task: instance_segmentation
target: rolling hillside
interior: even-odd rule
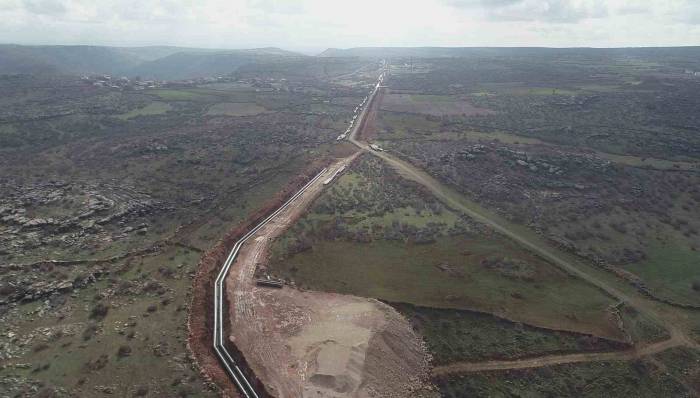
[[[231,73],[242,65],[264,59],[293,56],[298,57],[302,55],[275,48],[268,48],[244,50],[221,50],[185,48],[161,46],[147,47],[60,46],[38,46],[0,45],[0,74],[57,74],[76,75],[101,73],[122,76],[139,76],[156,79],[185,79]]]

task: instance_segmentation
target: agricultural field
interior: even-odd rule
[[[400,311],[424,340],[433,358],[434,382],[442,396],[688,396],[696,393],[694,343],[680,339],[697,337],[700,325],[694,306],[700,306],[699,203],[700,142],[692,132],[700,122],[685,108],[699,99],[688,87],[698,83],[665,64],[578,59],[574,68],[564,54],[547,65],[536,59],[431,59],[391,60],[386,89],[378,96],[377,112],[361,137],[386,149],[389,155],[363,156],[317,199],[306,215],[273,244],[268,272],[298,289],[340,293],[380,299]],[[387,156],[401,159],[424,171],[511,227],[537,235],[557,250],[596,268],[595,275],[625,294],[644,296],[645,304],[613,299],[586,281],[580,280],[493,230],[440,203],[425,187],[407,180],[381,160]],[[605,71],[605,79],[588,72]],[[542,357],[554,365],[537,364]],[[679,324],[670,328],[667,319]]]
[[[526,396],[530,397],[555,396],[598,397],[604,396],[629,397],[677,397],[692,396],[693,390],[686,384],[691,380],[686,374],[680,378],[664,371],[665,364],[653,359],[626,362],[620,361],[562,365],[528,370],[515,370],[476,375],[467,375],[446,379],[438,379],[436,383],[443,397],[485,396],[493,397]]]
[[[207,115],[218,116],[253,116],[265,112],[266,109],[254,103],[219,103],[209,108]]]
[[[538,328],[522,323],[510,321],[490,314],[462,310],[421,307],[400,303],[393,303],[395,307],[408,318],[414,327],[424,338],[430,348],[436,366],[462,361],[475,361],[493,359],[515,359],[547,354],[590,351],[612,351],[626,347],[625,344],[584,334]]]
[[[440,309],[445,310],[445,323],[457,323],[454,327],[466,333],[468,323],[449,318],[450,310],[478,311],[497,315],[512,327],[518,322],[540,328],[543,336],[560,330],[572,332],[583,340],[589,335],[594,341],[598,338],[610,346],[624,345],[625,333],[619,328],[608,310],[615,302],[596,288],[563,272],[488,228],[450,210],[412,183],[404,179],[379,160],[366,155],[317,200],[309,212],[275,243],[271,256],[271,272],[303,289],[327,291],[375,298],[391,303],[430,308],[438,314]],[[553,337],[540,350],[571,350],[573,337],[565,343]],[[518,354],[494,352],[495,357]],[[476,355],[465,348],[464,356]]]
[[[697,210],[700,199],[700,160],[698,135],[691,133],[700,123],[687,107],[700,101],[693,89],[699,83],[665,65],[626,60],[577,60],[573,69],[569,58],[562,55],[546,66],[533,59],[503,61],[495,59],[458,62],[441,59],[423,60],[430,67],[409,73],[396,62],[384,96],[376,124],[375,140],[398,156],[422,168],[484,206],[517,223],[530,227],[557,245],[623,277],[629,284],[664,301],[700,306],[700,257],[700,218]],[[481,113],[441,115],[431,109],[438,103],[442,106],[472,106],[486,111]],[[605,78],[584,73],[593,69],[605,72]],[[395,108],[395,102],[412,103],[411,107]],[[430,97],[433,101],[417,101],[413,99]],[[550,83],[542,85],[544,75]]]
[[[317,68],[311,63],[275,61],[274,76],[245,70],[227,77],[232,83],[173,83],[157,88],[130,90],[95,85],[75,77],[0,76],[2,110],[0,114],[0,318],[0,394],[16,397],[133,396],[217,396],[216,388],[203,379],[186,346],[192,280],[203,253],[300,174],[342,151],[342,146],[330,145],[351,117],[354,106],[362,100],[365,90],[328,83],[336,74],[348,72],[341,60],[327,67],[328,78],[319,80],[296,68]],[[334,114],[306,112],[311,107],[329,102],[339,91],[356,104],[336,105]]]
[[[383,97],[381,109],[391,112],[424,114],[434,116],[462,115],[466,116],[485,115],[491,113],[491,111],[473,106],[469,101],[464,101],[457,97],[430,95],[402,94],[390,94]]]
[[[265,48],[275,55],[183,53],[171,61],[211,71],[209,76],[174,81],[45,75],[0,75],[0,287],[0,396],[27,397],[120,396],[215,397],[221,392],[203,376],[188,348],[188,321],[203,308],[192,309],[194,275],[213,264],[233,230],[307,176],[333,163],[349,166],[330,181],[319,180],[245,246],[229,277],[247,290],[228,291],[231,322],[258,317],[265,322],[230,331],[239,355],[259,358],[242,366],[279,391],[296,391],[297,385],[342,394],[382,383],[382,378],[412,379],[399,387],[420,397],[604,396],[695,397],[700,389],[700,195],[700,80],[686,70],[700,70],[697,57],[633,51],[511,49],[453,50],[471,56],[347,57],[308,57]],[[386,67],[386,79],[348,141],[335,141]],[[188,75],[168,63],[160,73]],[[355,325],[346,335],[341,325]]]

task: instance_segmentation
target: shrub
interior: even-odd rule
[[[106,304],[102,302],[98,302],[92,310],[90,314],[90,318],[95,319],[103,319],[107,314],[109,310],[109,306]]]
[[[121,345],[123,346],[120,346],[117,352],[117,356],[121,358],[126,357],[131,355],[132,350],[130,346],[126,345]]]
[[[700,281],[694,281],[692,284],[692,289],[696,291],[696,292],[700,292]]]
[[[49,345],[45,343],[41,343],[37,345],[33,348],[34,353],[35,352],[39,352],[49,348]]]
[[[93,323],[90,323],[83,332],[82,336],[85,341],[89,340],[97,333],[98,329],[99,329],[97,324]]]

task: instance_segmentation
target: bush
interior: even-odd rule
[[[107,314],[109,310],[109,306],[106,304],[102,302],[98,302],[92,310],[90,314],[90,318],[95,319],[103,319]]]
[[[36,345],[33,350],[35,352],[39,352],[49,348],[49,345],[45,343],[41,343],[37,345]]]
[[[700,281],[694,281],[692,284],[692,289],[696,291],[696,292],[700,292]]]
[[[82,336],[84,341],[90,340],[97,332],[99,328],[97,324],[93,323],[90,323],[83,332]]]
[[[132,350],[130,346],[126,345],[121,345],[123,346],[120,346],[117,352],[117,356],[121,358],[130,356],[132,352]]]

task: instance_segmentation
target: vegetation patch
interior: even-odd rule
[[[443,396],[448,398],[467,397],[563,397],[567,396],[586,397],[642,397],[647,398],[688,396],[692,393],[671,375],[663,371],[654,363],[642,360],[628,362],[624,361],[598,362],[562,365],[524,370],[502,371],[437,379],[436,383]]]
[[[193,90],[177,89],[156,89],[154,90],[149,90],[148,93],[158,96],[161,99],[167,101],[206,101],[204,102],[216,101],[217,97],[210,95],[207,93],[197,92]]]
[[[207,115],[214,116],[230,116],[234,117],[247,116],[251,116],[266,112],[265,108],[254,103],[236,103],[227,102],[223,103],[218,103],[210,107],[207,112]]]
[[[625,348],[623,344],[589,335],[538,328],[497,317],[489,314],[460,310],[431,308],[395,303],[390,303],[407,317],[413,326],[423,337],[427,343],[436,365],[442,365],[460,361],[476,361],[492,359],[512,359],[556,353],[588,351],[607,351]]]
[[[432,95],[400,94],[388,94],[384,96],[381,106],[383,110],[395,112],[424,114],[437,116],[452,115],[462,115],[467,116],[484,115],[492,113],[490,110],[477,107],[466,99],[448,96]]]
[[[700,305],[700,252],[696,250],[671,243],[656,243],[649,248],[646,260],[625,266],[626,269],[640,277],[647,286],[655,293],[678,302]]]
[[[620,317],[622,321],[624,330],[628,335],[631,341],[637,344],[644,344],[659,341],[670,337],[667,331],[660,324],[634,308],[628,305],[622,305],[619,309]]]
[[[136,109],[120,115],[115,116],[120,119],[125,120],[131,119],[140,116],[147,116],[164,114],[173,109],[171,105],[167,103],[158,101],[154,101],[144,107]]]
[[[316,201],[309,213],[276,242],[272,249],[271,264],[272,272],[304,288],[345,293],[428,307],[476,310],[535,325],[558,329],[579,331],[613,339],[622,339],[622,334],[611,320],[607,309],[612,303],[609,297],[590,285],[569,275],[486,228],[454,213],[398,175],[378,160],[364,156],[357,165]]]

